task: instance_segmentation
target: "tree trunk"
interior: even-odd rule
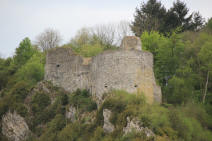
[[[207,89],[209,76],[209,70],[207,73],[207,78],[206,82],[205,87],[203,98],[203,103],[205,103],[205,99],[207,94]]]

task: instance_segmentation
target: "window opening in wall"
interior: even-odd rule
[[[134,86],[135,87],[137,87],[136,83]]]
[[[60,67],[59,63],[58,65],[57,63],[56,67]]]

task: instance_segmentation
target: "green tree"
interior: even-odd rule
[[[188,30],[196,31],[200,29],[201,29],[202,25],[204,24],[204,20],[201,15],[197,12],[195,13],[189,14],[189,10],[186,5],[187,4],[179,0],[177,0],[177,1],[173,3],[173,7],[172,7],[168,10],[167,15],[166,21],[164,27],[166,32],[169,32],[178,27],[182,27],[181,33],[182,32]]]
[[[134,15],[134,20],[132,23],[131,28],[135,35],[140,37],[143,32],[145,31],[149,32],[153,31],[157,31],[167,36],[174,30],[178,27],[182,28],[183,29],[177,32],[182,32],[187,30],[196,31],[200,30],[203,26],[204,22],[204,20],[201,15],[197,12],[195,13],[189,14],[189,10],[186,5],[187,4],[179,0],[178,0],[172,4],[174,5],[169,9],[168,10],[164,8],[160,1],[154,0],[148,0],[147,3],[142,3],[140,7],[140,9],[136,8],[135,17]]]
[[[14,58],[14,62],[17,66],[18,67],[19,67],[25,64],[33,55],[36,51],[37,50],[33,47],[29,38],[24,38],[26,39],[23,39],[21,43],[20,42],[18,49],[17,47],[15,53]]]
[[[43,80],[44,76],[44,59],[45,59],[43,54],[38,52],[37,53],[33,53],[35,54],[19,69],[15,75],[15,80],[17,81],[24,80],[33,85],[42,80]]]
[[[149,32],[153,30],[156,31],[161,31],[163,26],[166,15],[166,10],[162,4],[156,0],[148,0],[148,2],[146,3],[142,3],[140,7],[141,8],[136,8],[135,17],[134,15],[134,20],[132,23],[131,28],[135,35],[140,37],[141,35],[144,31],[148,31]]]
[[[12,75],[14,70],[12,69],[11,68],[12,65],[11,65],[13,61],[11,58],[7,58],[7,59],[0,58],[0,92],[1,90],[1,89],[5,88],[7,84],[8,80],[10,76],[11,75]]]
[[[210,41],[205,43],[202,47],[198,55],[199,59],[200,59],[201,67],[200,69],[204,72],[205,79],[204,79],[205,81],[205,85],[203,86],[205,86],[202,100],[204,104],[205,102],[205,101],[207,93],[209,80],[212,72],[212,42],[210,39]]]

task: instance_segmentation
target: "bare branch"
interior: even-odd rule
[[[58,31],[53,29],[49,29],[51,28],[47,29],[39,35],[38,34],[36,44],[44,51],[48,50],[49,49],[54,48],[58,46],[61,40],[61,37]]]

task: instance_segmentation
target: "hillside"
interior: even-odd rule
[[[65,45],[51,49],[41,51],[37,46],[32,44],[29,38],[23,39],[16,50],[15,55],[5,59],[0,57],[0,123],[1,127],[0,140],[5,141],[99,141],[192,141],[208,141],[212,140],[212,32],[212,20],[209,20],[204,27],[197,31],[183,31],[178,28],[166,35],[155,31],[147,32],[143,32],[139,41],[141,40],[143,52],[132,50],[122,50],[116,46],[105,44],[100,39],[95,36],[87,35],[85,42],[82,42],[83,33],[75,39]],[[58,56],[54,54],[50,57],[48,53],[56,50],[61,50],[66,53],[72,50],[71,54],[75,56],[72,65],[78,61],[83,64],[82,57],[93,57],[91,68],[87,69],[93,75],[87,75],[89,79],[88,83],[80,82],[85,78],[77,79],[73,82],[70,76],[72,71],[69,67],[61,73],[51,68],[53,66],[56,70],[62,63],[57,65]],[[158,103],[153,100],[149,102],[149,94],[154,96],[153,87],[159,85],[162,91],[162,97]],[[96,93],[100,90],[101,102],[96,99],[90,88],[96,88]],[[127,59],[128,66],[124,59],[117,63],[112,59],[117,58],[117,54]],[[128,61],[131,56],[145,60],[144,62]],[[147,69],[146,73],[140,77],[135,77],[137,72]],[[122,76],[113,77],[118,74],[115,68],[121,68],[120,72]],[[110,86],[105,84],[106,81],[113,83],[110,85],[113,89],[106,91]],[[47,77],[45,66],[51,69]],[[69,57],[59,54],[63,57],[70,63]],[[129,79],[129,83],[125,86],[125,79]],[[71,87],[79,81],[82,86],[78,85]],[[135,91],[138,89],[148,89],[145,91]],[[130,82],[136,78],[136,84]],[[117,78],[114,82],[110,77]],[[83,63],[88,66],[88,60]],[[144,66],[140,71],[139,65]],[[107,55],[112,53],[113,58]],[[130,70],[129,75],[124,74]],[[82,69],[81,72],[85,70],[84,65]],[[111,67],[111,63],[116,64]],[[112,62],[107,63],[108,59]],[[145,65],[146,60],[149,64]],[[47,60],[52,58],[56,60]],[[133,70],[135,65],[136,71]],[[56,77],[51,80],[52,76]],[[124,53],[132,55],[124,55]],[[107,70],[110,67],[111,71]]]

